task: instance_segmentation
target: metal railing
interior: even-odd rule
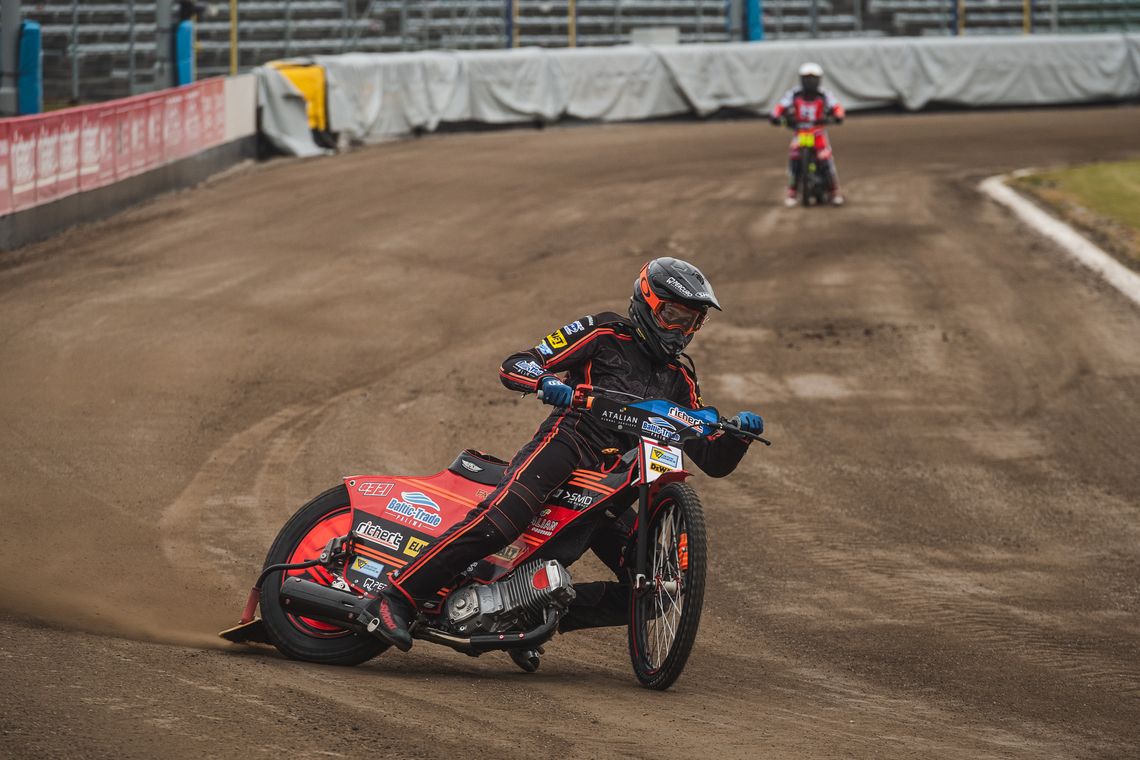
[[[493,48],[536,45],[551,47],[622,44],[636,28],[673,27],[681,43],[741,40],[745,0],[198,0],[196,59],[199,76],[233,73],[279,58],[360,51],[372,52]],[[864,36],[1130,30],[1140,29],[1140,0],[761,0],[764,39]],[[46,0],[23,8],[25,16],[41,22],[44,34],[46,100],[90,101],[152,89],[160,84],[160,51],[165,32],[157,31],[157,19],[172,0]]]

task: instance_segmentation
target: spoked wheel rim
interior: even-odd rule
[[[682,548],[687,544],[687,533],[684,515],[673,500],[662,504],[653,526],[650,548],[651,556],[646,588],[640,595],[638,601],[640,617],[644,621],[643,658],[649,674],[655,673],[663,667],[680,632],[687,592],[685,557]]]
[[[291,553],[288,560],[290,564],[303,562],[318,557],[330,539],[348,534],[351,526],[351,507],[346,506],[330,512],[314,524],[302,538]],[[306,635],[323,638],[334,638],[351,635],[352,631],[318,620],[286,614],[287,619],[291,625]],[[336,580],[325,567],[319,565],[308,569],[287,571],[280,577],[283,585],[287,576],[298,576],[321,585],[332,586]]]

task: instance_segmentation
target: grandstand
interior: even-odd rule
[[[742,26],[725,10],[737,4],[723,0],[577,0],[572,31],[567,0],[516,0],[514,14],[505,0],[243,0],[239,3],[237,68],[244,70],[274,59],[355,51],[388,52],[428,49],[483,49],[533,45],[558,46],[575,45],[610,45],[628,43],[632,30],[645,27],[676,27],[682,43],[739,40]],[[45,55],[45,97],[48,102],[94,101],[155,88],[155,2],[49,0],[24,6],[26,16],[42,23]],[[1025,27],[1023,0],[963,0],[961,19],[957,0],[763,0],[763,27],[766,40],[828,37],[1021,33]],[[1033,32],[1086,32],[1140,29],[1140,0],[1056,0],[1056,19],[1052,18],[1053,0],[1032,0],[1029,27]],[[206,2],[213,12],[198,20],[198,76],[228,73],[231,67],[229,2]]]

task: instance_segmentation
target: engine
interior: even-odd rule
[[[542,623],[545,609],[552,607],[565,608],[574,599],[575,593],[569,572],[556,561],[535,560],[519,567],[506,578],[488,585],[472,584],[457,590],[448,596],[444,604],[444,614],[452,631],[464,636],[515,629],[530,629]]]

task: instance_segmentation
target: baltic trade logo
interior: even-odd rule
[[[386,508],[388,511],[417,523],[437,528],[443,520],[441,516],[428,511],[429,509],[439,513],[439,506],[425,494],[418,492],[401,492],[400,499],[392,498]]]

